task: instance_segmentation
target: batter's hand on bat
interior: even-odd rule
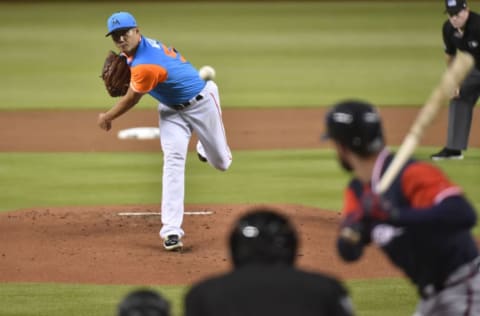
[[[97,123],[102,130],[108,131],[111,129],[112,125],[111,120],[106,117],[108,116],[104,113],[100,113],[98,117]]]

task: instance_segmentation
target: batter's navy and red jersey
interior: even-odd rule
[[[397,223],[391,223],[391,237],[379,245],[393,263],[404,271],[415,284],[421,289],[428,284],[441,285],[446,279],[449,274],[462,264],[469,262],[478,255],[478,250],[469,230],[474,225],[476,218],[473,211],[465,201],[460,188],[449,180],[438,168],[427,163],[409,160],[383,197],[399,212],[399,219]],[[371,183],[364,185],[357,179],[352,180],[345,192],[343,212],[345,216],[361,210],[361,200],[364,193],[372,190],[376,186],[394,156],[387,150],[383,150],[375,163]],[[382,221],[374,219],[368,229],[367,236],[373,239],[372,233],[379,224],[386,225]],[[437,211],[433,208],[448,199],[452,201],[459,201],[458,206],[451,203]],[[464,215],[465,225],[450,225],[449,220],[461,221]],[[469,212],[462,212],[462,208],[467,208]],[[367,243],[372,240],[367,239]]]
[[[147,93],[165,105],[177,105],[188,101],[198,95],[207,83],[200,77],[197,70],[178,52],[173,48],[169,48],[159,41],[142,36],[135,55],[127,61],[131,68],[131,88],[135,91],[141,93]]]

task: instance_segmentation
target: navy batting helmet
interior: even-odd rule
[[[139,289],[132,292],[126,296],[118,306],[118,316],[170,316],[170,306],[168,302],[159,294],[152,290],[146,289]]]
[[[292,265],[295,259],[297,248],[297,235],[295,229],[287,218],[270,209],[262,208],[252,210],[240,218],[236,223],[230,235],[230,250],[234,265],[239,266],[252,263],[267,263],[271,264],[280,263]]]
[[[345,146],[361,156],[367,156],[379,152],[385,145],[382,126],[380,116],[371,104],[365,102],[354,100],[347,100],[334,105],[332,109],[326,114],[326,132],[323,138],[329,138]]]

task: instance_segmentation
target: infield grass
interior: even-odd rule
[[[162,167],[162,155],[158,153],[0,153],[0,207],[0,211],[10,211],[23,208],[47,206],[142,204],[155,204],[160,202]],[[309,150],[235,151],[231,168],[224,174],[199,161],[194,154],[190,154],[187,161],[186,176],[186,203],[291,203],[308,205],[324,209],[337,210],[341,207],[341,196],[349,176],[339,168],[331,150]],[[480,149],[468,149],[464,161],[446,161],[437,164],[456,182],[462,186],[476,208],[480,210],[480,189],[477,184],[480,177]],[[416,151],[417,159],[427,159],[433,148],[422,148]]]
[[[119,301],[132,290],[139,288],[135,286],[78,285],[25,283],[27,284],[3,284],[0,288],[0,315],[19,316],[33,315],[38,316],[114,316]],[[409,283],[402,279],[386,279],[382,280],[353,280],[345,283],[351,294],[358,316],[374,316],[378,315],[399,316],[410,315],[414,308],[416,301],[416,297]],[[160,286],[152,285],[147,287],[158,291],[168,299],[172,305],[172,316],[183,316],[183,298],[189,286]]]
[[[114,47],[110,39],[105,37],[107,16],[118,10],[128,10],[134,14],[143,33],[175,47],[197,67],[207,64],[213,65],[217,71],[217,78],[224,107],[246,107],[311,106],[326,105],[346,97],[360,97],[381,105],[423,105],[445,68],[441,29],[444,18],[442,2],[331,2],[217,3],[158,3],[150,2],[94,3],[0,3],[0,37],[2,41],[0,109],[77,108],[106,108],[112,104],[99,77],[106,52]],[[142,99],[140,106],[149,107],[156,104],[150,96]]]

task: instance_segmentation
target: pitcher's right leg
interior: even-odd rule
[[[160,231],[160,237],[164,239],[164,247],[168,250],[174,250],[182,246],[181,239],[184,234],[182,227],[184,211],[185,171],[185,166],[189,140],[191,136],[191,132],[187,124],[177,112],[163,106],[160,111],[160,141],[164,157],[163,166],[162,189],[162,202],[161,213],[162,227]]]

